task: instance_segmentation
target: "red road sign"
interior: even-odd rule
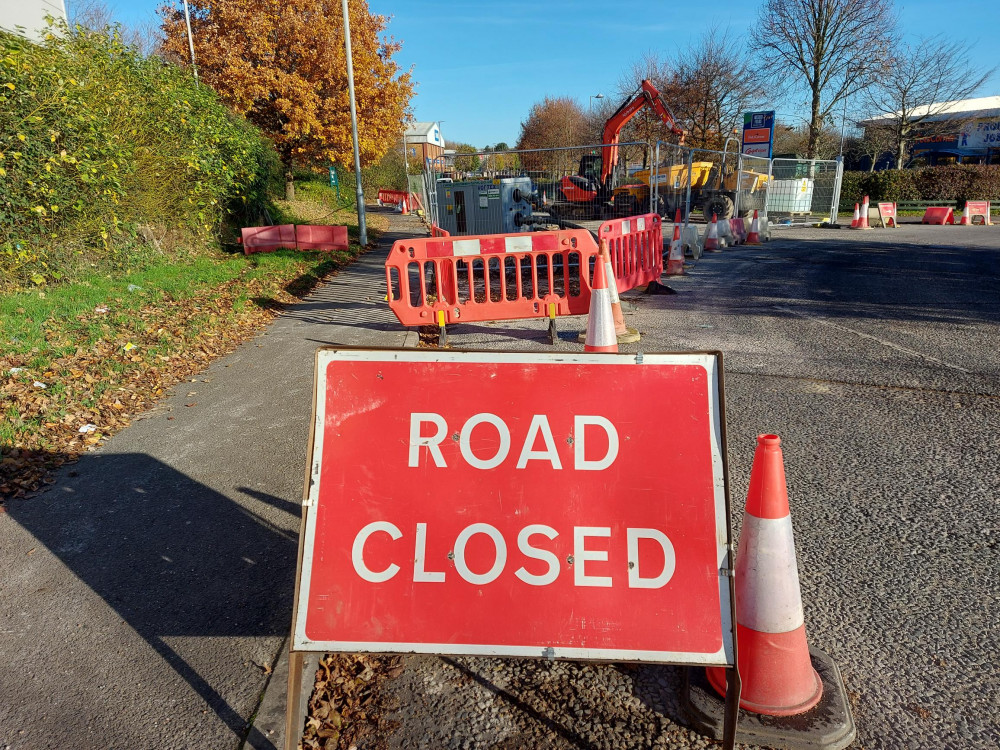
[[[318,353],[314,435],[294,628],[295,651],[380,651],[560,657],[725,665],[733,663],[732,617],[727,554],[729,540],[719,356],[705,353],[633,356],[353,350],[323,350]]]

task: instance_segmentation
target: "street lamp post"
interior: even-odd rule
[[[187,34],[188,38],[193,73],[196,85],[197,87],[199,85],[197,68],[195,59],[195,55],[188,2],[184,0],[184,8]]]
[[[348,0],[342,0],[342,5],[348,80],[350,112],[351,117],[356,183],[356,190],[357,210],[359,225],[359,243],[363,249],[367,244],[367,233],[359,147],[355,93],[348,4]]]
[[[596,99],[600,100],[604,98],[604,96],[601,92],[596,95],[591,95],[589,98],[589,111],[593,113],[593,100]]]

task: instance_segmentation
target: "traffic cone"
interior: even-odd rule
[[[857,227],[860,221],[860,215],[859,204],[856,202],[852,221],[850,225],[852,229]]]
[[[870,229],[868,221],[869,200],[869,196],[865,195],[860,210],[859,219],[857,225],[852,227],[856,229]]]
[[[405,194],[402,199],[400,204],[401,208],[401,215],[407,215],[409,214],[407,198]]]
[[[759,224],[758,211],[754,209],[754,214],[748,235],[746,239],[746,244],[751,245],[761,245],[760,236],[760,229]]]
[[[610,254],[606,239],[601,239],[600,244],[600,253],[604,260],[604,267],[611,304],[612,314],[616,338],[618,343],[632,343],[640,340],[640,335],[637,330],[628,328],[625,321],[617,289],[617,283],[611,260]]]
[[[773,716],[791,716],[807,711],[819,702],[823,692],[823,684],[812,664],[806,638],[780,439],[777,435],[760,435],[757,439],[743,526],[736,559],[736,604],[738,655],[738,669],[742,681],[741,708],[755,713]],[[708,681],[724,697],[726,690],[725,669],[707,668]]]
[[[720,252],[718,231],[717,224],[717,216],[713,213],[712,220],[708,225],[702,249],[705,252]]]
[[[597,352],[614,353],[618,352],[617,338],[610,294],[608,287],[606,269],[603,252],[596,257],[584,352]]]
[[[675,219],[673,237],[668,247],[667,262],[665,271],[665,275],[672,276],[684,275],[684,254],[681,241],[681,213],[678,208]]]

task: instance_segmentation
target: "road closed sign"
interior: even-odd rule
[[[369,350],[320,350],[317,360],[315,415],[292,645],[297,651],[375,651],[522,656],[726,665],[734,663],[728,515],[719,356],[715,354],[576,355]]]

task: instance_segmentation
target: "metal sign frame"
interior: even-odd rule
[[[729,687],[726,698],[725,747],[734,746],[740,683],[735,667],[737,660],[734,569],[725,420],[722,354],[718,352],[692,352],[625,355],[587,354],[401,350],[339,347],[317,350],[314,396],[314,415],[312,419],[293,614],[286,733],[286,747],[294,747],[302,727],[295,726],[300,710],[299,699],[303,651],[352,652],[421,653],[631,662],[649,662],[697,666],[716,665],[726,667]],[[431,643],[364,641],[313,641],[306,636],[306,616],[313,570],[313,547],[316,531],[326,419],[327,368],[333,362],[452,363],[515,365],[583,365],[607,368],[610,377],[628,377],[622,369],[656,365],[704,367],[707,377],[712,483],[712,512],[718,568],[719,602],[722,646],[716,654],[607,648],[578,648],[561,646]]]
[[[749,112],[744,114],[744,122],[741,137],[741,154],[763,157],[764,153],[756,153],[751,146],[758,145],[763,144],[764,140],[757,140],[747,141],[748,133],[754,133],[759,135],[761,131],[768,130],[766,159],[773,158],[774,129],[775,124],[775,111],[769,111]],[[746,149],[751,145],[750,152]]]

